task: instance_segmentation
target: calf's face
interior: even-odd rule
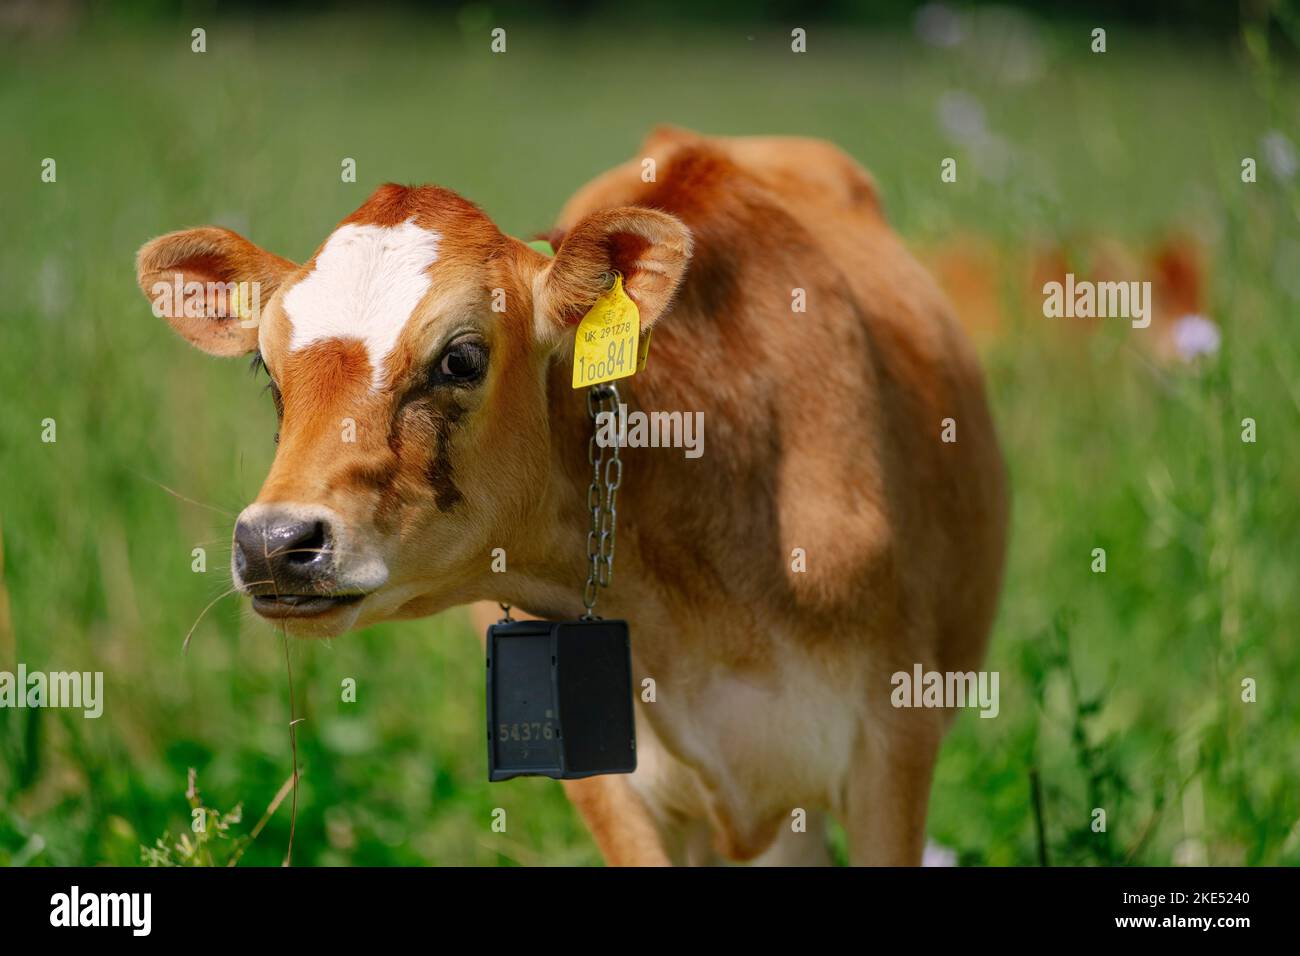
[[[421,615],[491,595],[492,551],[528,536],[542,536],[551,493],[551,444],[546,370],[571,352],[574,326],[617,272],[640,309],[643,330],[664,311],[690,256],[690,235],[676,218],[644,208],[620,208],[594,213],[567,233],[553,259],[502,233],[478,208],[445,189],[388,186],[378,190],[301,266],[263,250],[231,231],[210,227],[171,233],[143,246],[137,260],[138,281],[159,315],[190,342],[216,356],[255,354],[268,373],[279,420],[277,455],[258,496],[240,515],[233,530],[232,571],[235,585],[252,597],[254,610],[297,634],[327,636],[389,618]]]

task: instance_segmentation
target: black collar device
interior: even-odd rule
[[[631,773],[637,768],[629,629],[626,621],[589,618],[568,621],[516,620],[506,619],[488,627],[486,642],[487,659],[486,698],[489,780],[495,782],[519,776],[543,776],[567,780],[611,773]]]

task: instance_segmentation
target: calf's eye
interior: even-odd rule
[[[488,351],[484,343],[475,339],[462,339],[453,342],[447,346],[432,369],[430,374],[431,384],[440,385],[471,385],[481,380],[487,369]]]

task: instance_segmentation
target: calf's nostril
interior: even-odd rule
[[[305,522],[300,528],[296,539],[287,542],[284,555],[284,561],[289,564],[305,565],[323,559],[327,545],[327,535],[324,521]]]

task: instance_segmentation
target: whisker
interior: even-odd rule
[[[189,630],[183,642],[183,654],[187,654],[189,644],[193,634],[201,621],[212,607],[221,600],[226,597],[239,592],[242,589],[238,587],[232,587],[224,591],[211,601],[200,613]],[[254,584],[258,584],[273,583],[273,582],[262,581],[260,582],[251,582],[250,586]]]
[[[209,539],[202,539],[188,542],[195,547],[216,548],[224,545],[228,549],[233,546],[232,537],[228,534],[223,536]]]
[[[281,548],[273,550],[267,553],[268,559],[273,557],[290,554],[308,553],[323,554],[336,554],[345,556],[355,553],[347,550],[326,547],[324,548]]]
[[[181,494],[163,483],[133,470],[128,469],[133,474],[142,480],[152,483],[179,500],[217,512],[231,518],[236,517],[236,513],[199,501]]]

